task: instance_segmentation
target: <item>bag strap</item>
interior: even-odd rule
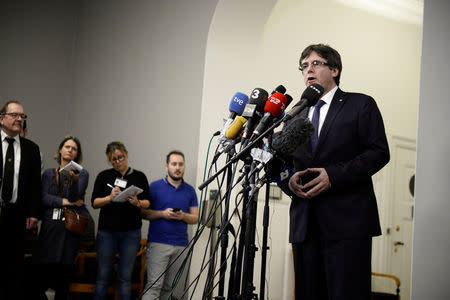
[[[62,198],[62,194],[60,184],[59,168],[55,168],[55,174],[57,189],[57,195]]]
[[[60,180],[59,167],[57,168],[55,168],[55,176],[56,180],[57,192],[58,197],[61,197],[62,199],[62,194],[60,184]],[[62,207],[62,209],[64,212],[64,214],[67,209],[66,207]]]

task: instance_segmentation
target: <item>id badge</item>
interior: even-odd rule
[[[59,220],[61,215],[61,209],[57,208],[54,208],[53,211],[52,219],[55,220]]]
[[[117,186],[121,188],[126,188],[127,184],[127,180],[122,179],[120,178],[116,178],[115,183],[114,181],[114,186]]]

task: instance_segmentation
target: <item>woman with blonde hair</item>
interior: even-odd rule
[[[118,289],[119,299],[131,299],[131,277],[136,256],[140,246],[142,221],[141,214],[141,208],[148,208],[150,204],[150,196],[147,177],[141,172],[128,166],[128,151],[123,143],[115,141],[108,144],[106,148],[106,156],[112,167],[99,173],[95,181],[91,202],[94,208],[100,208],[97,238],[98,266],[94,299],[105,299],[108,286],[112,271],[115,253],[119,252],[118,277]],[[143,190],[139,193],[132,194],[119,201],[118,195],[125,189],[133,185]]]

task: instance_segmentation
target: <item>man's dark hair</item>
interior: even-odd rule
[[[176,150],[173,150],[169,152],[166,157],[166,163],[168,164],[170,160],[170,156],[173,155],[179,155],[183,157],[183,160],[185,160],[184,154],[180,151]]]
[[[323,44],[313,44],[305,48],[302,53],[299,62],[299,64],[314,51],[321,57],[327,60],[330,69],[337,68],[339,71],[338,76],[334,77],[336,85],[339,85],[340,81],[340,77],[342,72],[342,64],[340,54],[334,49],[327,45]]]

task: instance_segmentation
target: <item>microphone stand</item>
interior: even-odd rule
[[[263,300],[265,292],[265,279],[267,255],[267,251],[269,248],[267,245],[269,221],[269,211],[270,189],[269,179],[266,168],[266,173],[262,179],[255,185],[256,176],[258,172],[253,172],[254,168],[252,168],[250,178],[252,188],[251,191],[251,196],[250,211],[248,214],[248,219],[254,224],[253,229],[247,231],[247,235],[246,246],[249,245],[246,253],[249,259],[244,266],[253,273],[255,251],[257,251],[256,245],[254,244],[255,238],[256,219],[257,213],[257,205],[259,189],[266,183],[265,202],[263,216],[263,236],[261,258],[260,290],[259,299]],[[253,274],[250,276],[244,277],[243,282],[243,286],[246,285],[247,289],[243,294],[245,298],[243,299],[257,299],[256,294],[253,294],[254,287],[251,282],[250,278],[253,279]],[[273,132],[269,133],[269,139],[271,140]],[[253,167],[257,164],[255,160],[252,164]]]
[[[212,292],[214,285],[215,262],[215,254],[214,252],[216,244],[216,239],[217,241],[215,230],[216,230],[215,217],[212,221],[212,227],[210,231],[210,262],[208,270],[204,293],[205,293],[206,290],[208,293],[206,297],[206,300],[212,300]],[[202,299],[205,299],[205,296],[203,296]]]
[[[250,164],[246,163],[243,168],[245,175],[245,181],[243,192],[242,209],[241,213],[242,217],[241,224],[239,239],[238,251],[235,265],[234,266],[235,269],[234,272],[230,272],[229,298],[231,300],[235,300],[240,298],[239,293],[241,285],[242,264],[244,253],[244,244],[247,225],[247,207],[249,196],[248,176],[251,167]]]
[[[279,126],[282,122],[286,121],[292,118],[292,116],[288,114],[286,114],[286,116],[282,119],[278,120],[259,136],[254,140],[249,143],[238,153],[227,162],[222,168],[209,178],[200,185],[198,187],[199,190],[202,190],[209,184],[218,176],[223,172],[231,165],[236,162],[240,159],[245,155],[248,155],[249,151],[254,145],[260,141],[268,134],[274,129]]]
[[[237,166],[233,169],[231,164],[228,164],[227,183],[227,188],[225,202],[225,206],[224,211],[222,216],[221,225],[219,232],[219,237],[221,244],[220,270],[219,285],[218,296],[215,297],[215,299],[220,300],[225,300],[224,294],[225,280],[225,275],[227,267],[227,257],[228,239],[228,235],[229,227],[232,226],[229,222],[228,224],[231,190],[233,184],[236,168]],[[230,153],[227,157],[228,162],[231,156]]]
[[[248,202],[248,206],[245,217],[248,223],[246,227],[245,234],[245,240],[244,267],[245,267],[242,278],[242,291],[241,295],[242,299],[257,299],[257,295],[254,293],[255,287],[253,284],[253,277],[254,265],[255,253],[257,250],[255,243],[256,221],[257,212],[258,190],[256,187],[256,175],[258,174],[254,174],[249,177],[249,184],[251,188],[250,193],[250,197]],[[258,162],[254,161],[251,163],[250,174],[256,166]]]
[[[260,299],[263,300],[265,291],[265,279],[266,268],[267,250],[271,249],[267,245],[268,234],[269,220],[269,208],[270,190],[270,186],[269,182],[265,179],[266,188],[265,203],[263,217],[263,239],[262,243],[261,264],[260,287]]]
[[[244,191],[243,212],[243,218],[242,223],[244,223],[245,229],[245,249],[244,264],[245,268],[242,279],[242,294],[235,297],[235,294],[230,290],[232,299],[257,299],[257,295],[253,293],[254,287],[252,283],[253,279],[254,258],[256,249],[254,242],[255,240],[255,234],[257,207],[257,202],[259,186],[256,190],[255,179],[256,175],[252,172],[256,165],[256,163],[251,163],[250,171],[253,175],[248,178],[251,189],[251,199],[248,199],[248,192]],[[203,190],[208,185],[218,176],[245,155],[249,155],[249,151],[254,145],[260,141],[282,123],[292,118],[296,114],[287,114],[284,118],[275,122],[265,131],[259,136],[248,144],[238,153],[233,157],[218,171],[199,186],[199,190]],[[238,258],[238,263],[231,267],[236,267],[235,279],[239,280],[241,264]],[[240,237],[238,257],[239,258],[242,251],[241,246],[244,228],[242,231]],[[235,281],[234,289],[238,291],[239,285],[239,281]],[[249,210],[244,213],[244,209],[249,200],[248,207]],[[231,191],[227,191],[227,197],[229,198]],[[246,218],[249,222],[248,227],[245,223]],[[232,182],[229,183],[228,187],[232,187]],[[222,293],[219,299],[224,299]],[[222,275],[220,280],[223,280]]]

